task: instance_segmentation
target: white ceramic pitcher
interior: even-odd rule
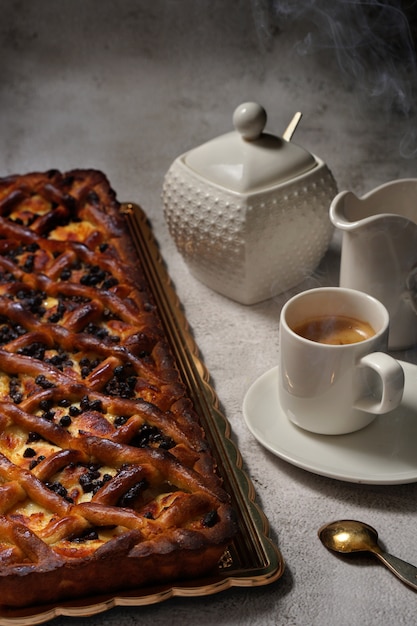
[[[417,179],[402,179],[383,184],[360,198],[350,191],[342,191],[332,201],[330,209],[330,219],[334,226],[343,232],[340,277],[340,286],[353,288],[366,292],[380,300],[387,307],[390,317],[389,349],[394,350],[407,348],[417,344]]]

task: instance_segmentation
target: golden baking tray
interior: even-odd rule
[[[242,456],[230,437],[230,427],[225,417],[219,409],[218,399],[210,383],[209,374],[199,357],[198,349],[165,266],[146,215],[140,207],[131,203],[122,204],[122,210],[127,217],[138,257],[144,269],[181,374],[198,413],[215,457],[225,488],[231,496],[238,516],[239,531],[234,541],[222,558],[216,574],[210,578],[144,588],[133,591],[100,597],[89,597],[53,605],[16,609],[0,608],[0,626],[26,626],[43,623],[59,616],[82,617],[91,616],[118,606],[139,606],[158,603],[175,596],[189,597],[206,596],[234,587],[253,587],[267,585],[279,579],[284,570],[284,562],[278,547],[269,539],[269,524],[264,514],[255,501],[255,490],[249,478],[242,468]]]

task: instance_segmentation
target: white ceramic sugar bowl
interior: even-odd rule
[[[268,299],[299,284],[314,271],[328,247],[334,229],[329,218],[329,206],[337,191],[336,183],[330,171],[323,161],[287,139],[290,130],[281,138],[265,133],[266,112],[259,104],[250,102],[238,106],[233,115],[234,130],[180,156],[173,163],[165,176],[163,188],[164,213],[171,236],[193,275],[212,289],[238,302],[249,305]]]

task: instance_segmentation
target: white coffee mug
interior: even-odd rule
[[[279,390],[281,406],[289,419],[299,427],[315,433],[333,435],[344,434],[364,428],[379,414],[384,414],[398,407],[402,398],[404,386],[404,372],[399,362],[387,354],[388,345],[389,315],[384,305],[370,295],[351,289],[336,287],[326,287],[305,291],[291,298],[283,307],[280,319],[280,341]],[[330,322],[333,334],[330,339],[326,335],[325,321]]]

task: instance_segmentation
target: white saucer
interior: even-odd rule
[[[245,396],[243,404],[243,413],[246,424],[253,435],[264,447],[279,457],[294,465],[317,474],[349,482],[371,484],[401,484],[417,482],[417,366],[405,362],[401,362],[405,375],[405,386],[403,400],[400,407],[388,414],[378,417],[367,427],[357,432],[346,435],[318,435],[302,430],[289,421],[280,405],[278,394],[278,367],[269,370],[253,383]]]

